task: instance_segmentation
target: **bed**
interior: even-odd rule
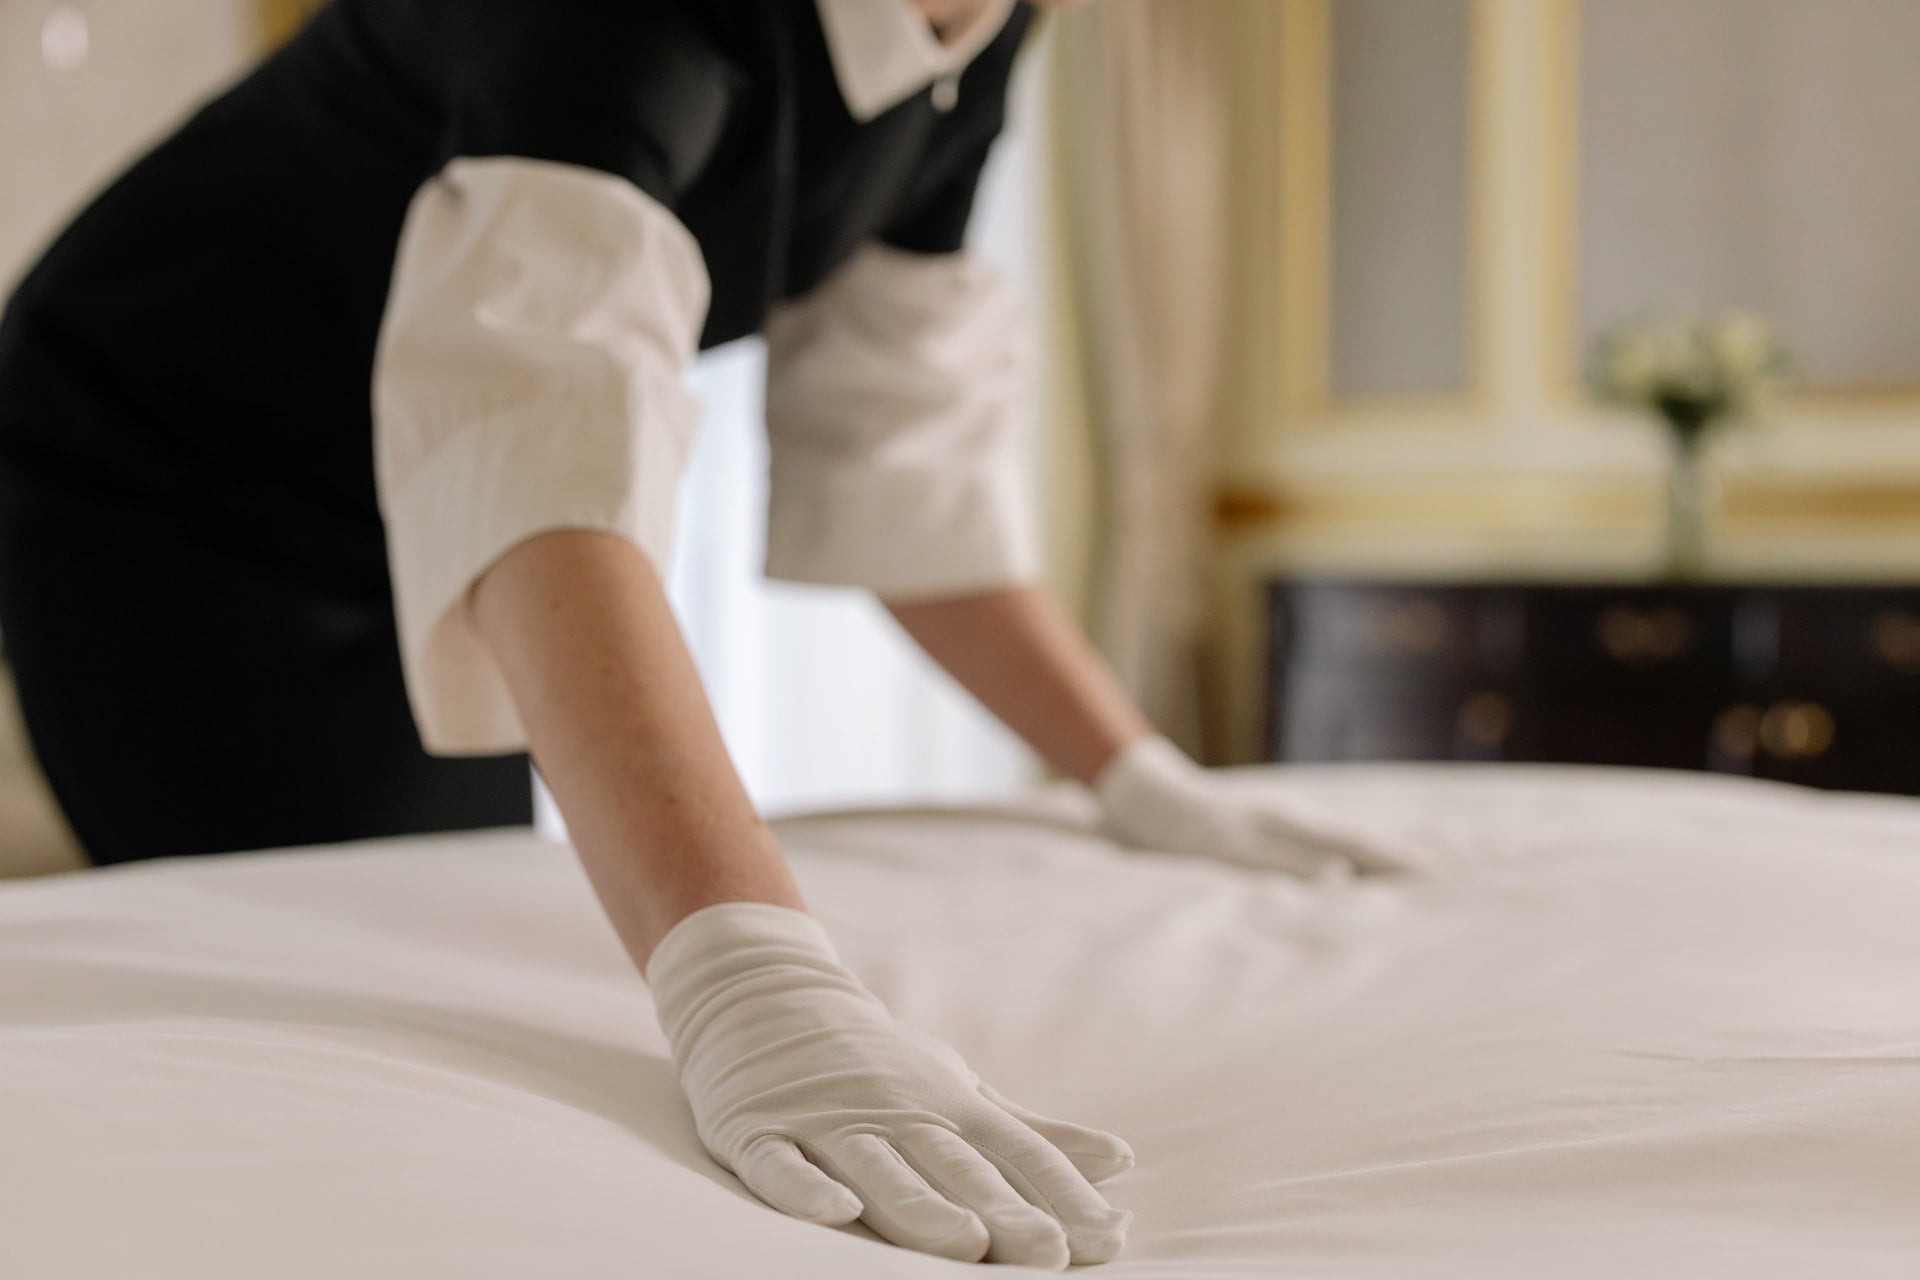
[[[1282,788],[1422,844],[1432,866],[1408,880],[1300,883],[1199,861],[1122,852],[1095,836],[1071,794],[994,808],[828,814],[779,824],[808,894],[850,963],[900,1015],[945,1037],[1011,1097],[1127,1136],[1140,1162],[1106,1189],[1137,1218],[1112,1280],[1206,1277],[1912,1280],[1920,1274],[1920,803],[1679,774],[1510,767],[1359,766],[1250,771],[1237,785]],[[511,1277],[953,1279],[972,1270],[764,1210],[697,1147],[647,1002],[566,849],[521,832],[493,832],[165,863],[0,885],[0,1274],[14,1280]]]

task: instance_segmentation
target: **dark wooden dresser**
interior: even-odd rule
[[[1920,794],[1920,587],[1710,585],[1395,584],[1289,580],[1270,589],[1270,760],[1476,760],[1638,765],[1720,771],[1834,788]]]

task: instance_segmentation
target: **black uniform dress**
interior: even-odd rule
[[[84,849],[96,863],[526,822],[532,810],[526,757],[436,758],[423,750],[406,700],[374,473],[370,389],[376,342],[407,206],[424,183],[456,157],[519,156],[618,175],[673,212],[697,238],[713,287],[702,347],[756,332],[772,303],[804,294],[870,240],[925,254],[959,249],[985,153],[1002,125],[1007,77],[1030,16],[1023,5],[963,74],[951,110],[925,90],[864,124],[848,114],[814,6],[801,0],[335,0],[289,45],[197,114],[87,207],[23,280],[0,323],[0,623],[34,750]]]

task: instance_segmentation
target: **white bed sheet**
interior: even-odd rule
[[[1127,1136],[1140,1160],[1109,1192],[1138,1216],[1113,1280],[1195,1277],[1911,1280],[1920,1274],[1920,804],[1664,774],[1505,768],[1300,768],[1248,779],[1346,806],[1437,851],[1432,874],[1400,881],[1308,886],[1195,861],[1124,854],[1069,825],[1008,812],[842,815],[781,824],[808,893],[852,964],[899,1014],[946,1037],[1009,1095]],[[158,864],[0,887],[0,1274],[12,1280],[514,1277],[953,1278],[972,1271],[763,1210],[701,1153],[679,1101],[648,1003],[565,850],[516,833]]]

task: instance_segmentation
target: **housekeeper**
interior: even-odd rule
[[[682,381],[696,350],[764,332],[772,491],[767,568],[776,577],[869,587],[922,646],[1060,771],[1094,785],[1113,833],[1128,843],[1303,872],[1368,855],[1225,788],[1151,731],[1043,591],[1019,481],[1029,344],[1002,285],[961,243],[1030,10],[992,0],[334,0],[295,41],[136,164],[69,227],[17,289],[0,330],[0,618],[35,752],[86,853],[97,863],[528,822],[527,748],[552,787],[603,906],[650,983],[705,1147],[769,1205],[820,1224],[863,1220],[891,1242],[951,1257],[1056,1267],[1114,1257],[1127,1222],[1091,1185],[1132,1163],[1118,1138],[1031,1114],[981,1083],[949,1048],[897,1022],[838,961],[731,768],[660,582],[696,408]]]

